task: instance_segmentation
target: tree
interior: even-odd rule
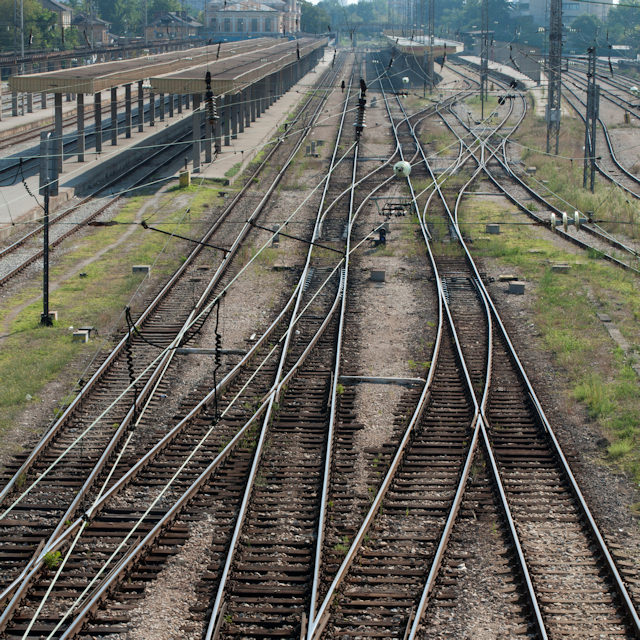
[[[640,0],[625,0],[625,5],[635,5],[633,6],[615,6],[611,8],[608,14],[606,24],[610,41],[616,44],[622,44],[630,46],[637,53],[640,49]]]
[[[45,9],[35,0],[23,0],[24,32],[24,40],[25,50],[51,47],[60,43],[60,30],[57,24],[57,17],[55,13]],[[0,23],[0,48],[5,51],[14,50],[14,40],[19,52],[21,41],[19,30],[19,23],[15,25],[13,19],[14,13],[14,0],[0,0],[0,14],[6,18]]]
[[[170,11],[176,11],[180,9],[180,3],[176,0],[97,0],[97,15],[111,24],[111,29],[115,34],[134,33],[143,34],[145,16],[145,3],[147,19],[149,23],[158,15]]]
[[[581,15],[574,19],[570,26],[569,32],[567,36],[567,44],[569,48],[573,48],[578,51],[580,50],[585,51],[596,40],[599,35],[603,33],[603,24],[597,17],[590,15]]]
[[[324,33],[329,30],[330,19],[329,15],[321,5],[314,5],[306,0],[301,0],[301,30],[306,33]]]

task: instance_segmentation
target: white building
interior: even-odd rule
[[[261,2],[254,0],[240,0],[236,2],[226,2],[222,0],[214,0],[206,5],[205,22],[206,31],[215,39],[225,38],[232,39],[244,39],[252,37],[273,36],[295,34],[300,31],[300,6],[297,0],[265,0]]]

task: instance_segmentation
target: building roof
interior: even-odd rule
[[[67,12],[71,13],[72,11],[71,7],[56,0],[39,0],[40,3],[45,9],[56,12]]]
[[[152,21],[150,26],[167,26],[174,25],[194,27],[200,27],[203,25],[190,16],[186,15],[181,15],[177,12],[165,12],[158,16]]]
[[[255,48],[240,55],[202,64],[160,76],[151,76],[149,80],[153,90],[159,93],[183,94],[188,93],[202,93],[204,89],[204,79],[206,71],[210,71],[212,75],[212,89],[215,95],[235,93],[250,84],[295,62],[298,58],[298,51],[301,58],[317,49],[327,45],[327,38],[304,37],[297,40],[289,40],[270,38],[272,44],[264,48]],[[250,39],[249,43],[259,41]]]
[[[276,12],[277,10],[265,4],[249,0],[241,1],[233,3],[227,3],[215,9],[212,8],[212,11],[225,12],[244,12],[251,11],[272,12]]]
[[[82,13],[79,13],[73,17],[72,23],[73,25],[92,26],[103,26],[108,28],[112,24],[100,18],[88,16]]]
[[[280,41],[275,38],[257,38],[252,40],[224,43],[185,50],[175,51],[147,56],[107,62],[33,74],[11,76],[8,81],[12,91],[63,93],[81,93],[90,94],[127,83],[134,82],[157,75],[166,74],[190,67],[209,63],[214,59],[219,60],[271,47]]]

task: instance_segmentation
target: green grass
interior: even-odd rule
[[[229,178],[233,177],[238,174],[242,166],[242,162],[237,162],[239,163],[236,163],[229,169],[224,173],[225,177]]]
[[[453,155],[456,149],[454,135],[444,125],[438,126],[427,120],[420,129],[419,138],[427,147],[430,154],[436,153],[439,154],[449,150]]]
[[[473,250],[476,255],[494,258],[509,272],[515,268],[527,281],[536,286],[536,294],[531,303],[536,327],[540,332],[543,346],[547,348],[564,372],[564,380],[573,398],[585,406],[590,419],[596,422],[611,443],[604,459],[619,466],[640,482],[640,386],[637,375],[631,366],[635,353],[625,354],[613,341],[596,314],[596,309],[608,313],[629,343],[637,348],[640,343],[640,297],[637,277],[623,272],[602,260],[593,259],[585,253],[577,255],[563,251],[562,245],[542,238],[536,227],[507,224],[524,219],[493,202],[466,200],[463,206],[463,229],[474,237]],[[484,224],[489,221],[501,223],[501,235],[484,236]],[[571,266],[569,273],[556,273],[551,270],[551,262],[568,262]]]
[[[544,194],[554,205],[572,215],[575,208],[582,212],[595,212],[595,219],[610,221],[603,224],[606,229],[614,233],[621,233],[636,238],[640,237],[640,206],[621,189],[613,186],[603,178],[596,175],[595,192],[583,188],[583,163],[578,159],[583,155],[584,124],[573,117],[563,117],[560,140],[560,157],[551,156],[538,152],[544,150],[544,141],[546,137],[546,125],[543,119],[529,114],[515,138],[522,146],[522,160],[529,166],[535,166],[537,170],[535,177],[527,179],[532,187],[543,192],[540,182],[544,181],[548,189],[556,195]],[[568,158],[578,158],[573,161]]]
[[[264,267],[272,267],[280,254],[278,248],[266,247],[260,253],[254,262]],[[252,257],[256,255],[258,249],[253,249],[251,253]]]
[[[471,112],[475,119],[480,119],[482,115],[482,106],[480,96],[476,95],[465,100],[465,104],[469,106]],[[488,95],[484,103],[484,117],[487,118],[498,106],[498,96]]]
[[[36,276],[17,294],[6,300],[0,311],[0,320],[9,336],[2,341],[0,359],[0,436],[12,425],[29,402],[37,402],[45,385],[67,370],[66,393],[71,391],[76,375],[68,373],[70,364],[75,361],[79,372],[82,363],[96,351],[96,340],[86,344],[72,342],[71,327],[95,326],[101,334],[101,339],[106,339],[122,310],[141,281],[142,276],[130,273],[132,264],[151,264],[159,257],[152,270],[152,275],[166,276],[175,270],[186,250],[184,243],[138,226],[125,242],[108,251],[82,268],[84,278],[73,272],[79,261],[94,257],[103,248],[115,242],[133,227],[129,225],[118,225],[101,229],[81,240],[72,240],[75,246],[57,257],[51,271],[51,284],[61,280],[61,286],[50,293],[50,309],[58,311],[58,322],[51,328],[40,327],[39,320],[42,305],[40,276]],[[175,207],[176,193],[162,199],[149,223],[170,232],[174,229],[182,235],[190,235],[192,224],[172,224],[180,220],[189,221],[184,215],[185,207]],[[191,216],[198,217],[217,200],[215,190],[193,186],[186,190],[192,192]],[[141,196],[128,200],[116,218],[119,222],[132,222],[144,200]],[[24,309],[10,320],[12,311],[24,305]],[[160,255],[161,250],[168,240],[170,250]]]
[[[45,554],[44,559],[44,564],[48,569],[52,569],[57,568],[62,560],[62,555],[60,551],[50,551]]]

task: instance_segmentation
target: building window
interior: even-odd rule
[[[272,25],[271,18],[265,18],[264,21],[264,31],[267,32],[271,32],[272,30]]]
[[[214,32],[218,30],[218,24],[217,17],[216,19],[215,17],[211,19],[211,27]]]
[[[236,32],[241,33],[245,31],[244,19],[242,18],[237,18],[236,21]]]
[[[251,21],[251,32],[255,33],[256,32],[258,31],[258,19],[256,18],[252,18]]]
[[[230,33],[231,31],[231,19],[229,18],[225,18],[224,21],[224,32]]]

